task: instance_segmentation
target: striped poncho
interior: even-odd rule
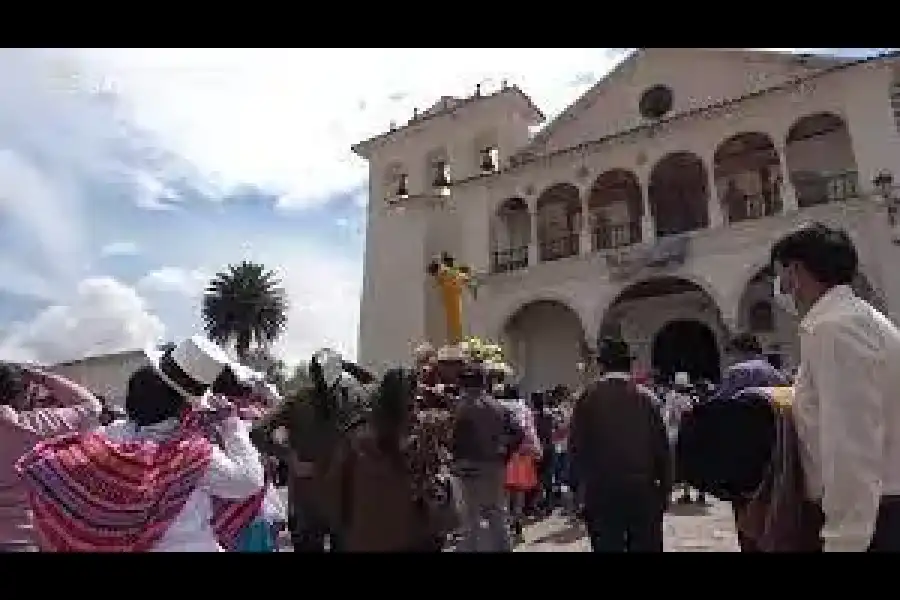
[[[184,419],[176,435],[165,441],[144,440],[116,443],[99,432],[67,435],[39,443],[17,463],[17,468],[28,488],[36,533],[43,551],[62,552],[141,552],[150,550],[158,543],[180,513],[207,470],[212,455],[212,443],[203,427],[203,419],[191,412]],[[259,512],[263,499],[263,491],[246,500],[236,501],[213,498],[213,527],[221,545],[232,550],[241,531]]]

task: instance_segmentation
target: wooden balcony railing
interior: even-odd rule
[[[610,224],[606,223],[595,226],[592,232],[592,247],[594,251],[610,250],[635,244],[641,242],[641,226],[640,222],[632,222],[621,224]]]
[[[523,269],[528,267],[528,246],[521,246],[499,250],[495,250],[492,254],[492,272],[497,273],[503,273]]]
[[[539,249],[539,257],[542,262],[558,260],[579,254],[579,233],[570,233],[541,241]]]
[[[831,202],[840,202],[859,197],[859,174],[855,171],[848,171],[833,173],[804,171],[792,173],[791,178],[797,200],[798,207],[803,208]]]

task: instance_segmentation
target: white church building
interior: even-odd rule
[[[802,222],[814,220],[846,227],[857,244],[863,266],[857,290],[896,320],[900,314],[900,240],[893,175],[900,172],[900,61],[896,54],[861,60],[726,49],[645,48],[635,52],[560,115],[533,134],[545,116],[523,91],[513,85],[463,98],[446,97],[405,124],[354,146],[354,151],[369,161],[369,205],[359,347],[360,362],[378,370],[411,360],[411,350],[425,339],[440,343],[446,335],[440,296],[425,268],[445,251],[475,271],[479,289],[465,300],[465,331],[501,342],[527,391],[578,381],[577,363],[589,357],[601,332],[621,335],[630,345],[641,368],[718,378],[725,344],[732,332],[756,332],[768,353],[788,366],[796,360],[795,323],[772,305],[767,260],[772,241]]]

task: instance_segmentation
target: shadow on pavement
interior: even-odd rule
[[[673,503],[667,512],[667,514],[674,516],[702,516],[708,514],[711,507],[707,504],[700,504],[692,503],[688,504],[684,503]]]

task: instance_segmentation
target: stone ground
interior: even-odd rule
[[[713,500],[707,508],[694,505],[675,505],[665,518],[665,552],[737,552],[738,548],[731,510],[729,504]],[[516,548],[516,552],[589,552],[589,545],[583,526],[562,516],[555,515],[530,526],[525,530],[525,542]],[[290,551],[289,539],[284,535],[281,541],[282,551]]]
[[[738,552],[738,548],[731,510],[729,504],[713,500],[709,506],[704,508],[693,505],[675,505],[665,518],[665,552]],[[580,523],[574,523],[561,516],[553,516],[529,527],[525,532],[525,543],[516,548],[516,552],[589,552],[589,543],[583,527]]]

